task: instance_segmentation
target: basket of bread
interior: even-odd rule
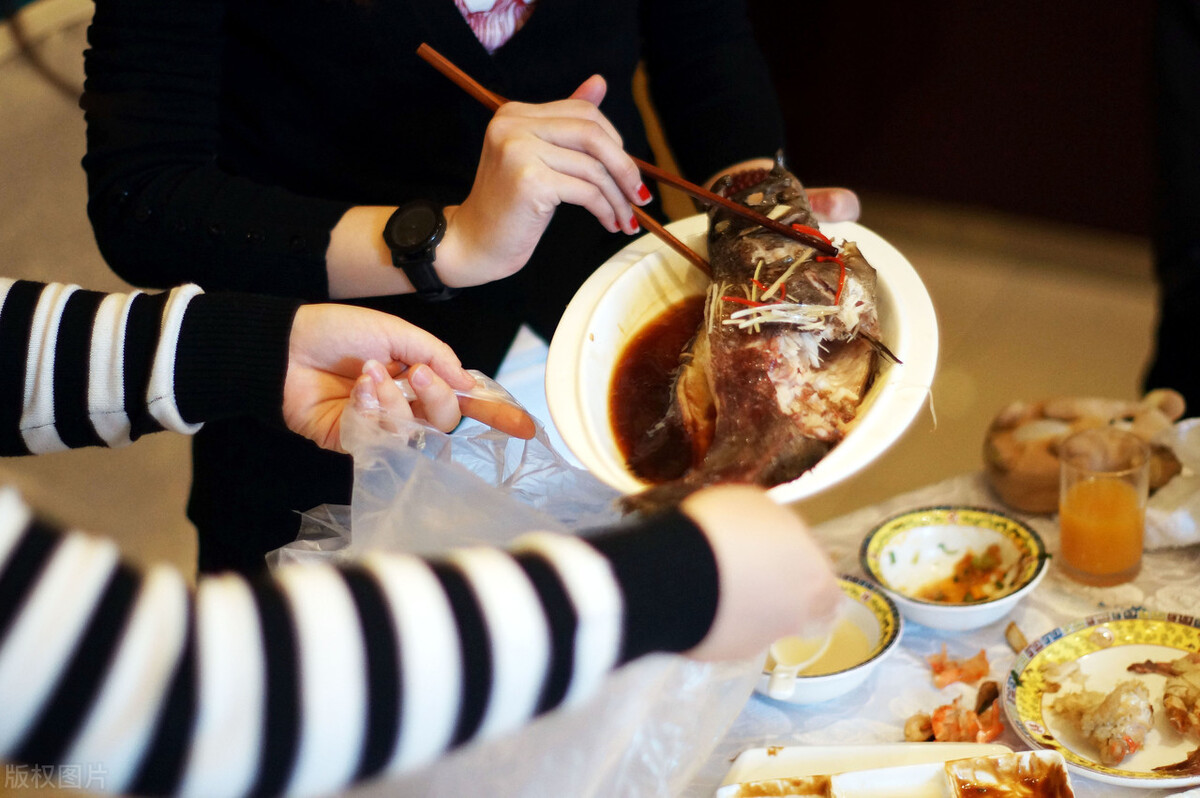
[[[983,449],[986,476],[991,487],[1000,499],[1011,508],[1028,513],[1054,513],[1058,509],[1060,467],[1057,447],[1069,435],[1085,429],[1111,425],[1127,428],[1147,441],[1151,451],[1150,489],[1152,493],[1181,471],[1182,466],[1170,447],[1155,442],[1155,438],[1182,417],[1186,408],[1184,398],[1173,389],[1155,389],[1136,402],[1094,397],[1058,397],[1032,402],[1015,402],[1002,409],[994,418],[987,431]]]

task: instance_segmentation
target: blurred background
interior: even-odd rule
[[[818,522],[981,466],[980,451],[988,422],[1008,402],[1065,394],[1135,399],[1150,350],[1156,310],[1151,249],[1153,175],[1150,30],[1154,3],[1036,2],[964,3],[953,0],[802,2],[798,0],[749,0],[791,129],[788,147],[794,166],[808,184],[850,186],[863,196],[863,222],[897,245],[922,276],[939,314],[940,366],[927,406],[893,449],[850,481],[796,508]],[[8,1],[0,28],[0,252],[5,276],[66,281],[105,291],[127,288],[99,258],[85,213],[84,126],[78,103],[89,0]],[[117,538],[128,556],[140,562],[166,560],[193,569],[196,546],[183,510],[191,471],[186,439],[163,433],[119,451],[86,450],[0,462],[3,479],[18,481],[39,507],[73,525]],[[0,796],[20,794],[18,774],[1,766]],[[666,194],[678,214],[691,210]]]

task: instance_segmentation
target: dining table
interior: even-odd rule
[[[1059,549],[1059,527],[1055,515],[1032,515],[1008,509],[991,490],[983,472],[961,474],[896,496],[817,525],[811,531],[827,549],[839,573],[866,578],[858,559],[863,538],[877,525],[896,514],[920,508],[938,506],[970,506],[999,510],[1024,522],[1040,533],[1051,559],[1046,573],[1035,589],[1001,620],[971,631],[940,631],[905,620],[898,649],[875,669],[863,686],[841,697],[815,704],[800,705],[777,701],[754,692],[684,791],[686,798],[711,798],[722,784],[736,757],[743,752],[767,748],[799,749],[838,746],[858,747],[869,761],[872,746],[893,746],[904,741],[904,723],[913,713],[930,711],[960,695],[972,700],[976,688],[959,682],[940,689],[933,684],[927,658],[946,648],[950,657],[969,657],[984,649],[991,669],[988,677],[1003,686],[1018,656],[1005,640],[1005,628],[1013,621],[1030,643],[1075,621],[1108,612],[1138,608],[1200,618],[1200,544],[1145,552],[1140,572],[1131,582],[1109,587],[1091,587],[1070,580],[1054,562]],[[1086,777],[1073,770],[1071,783],[1078,798],[1200,796],[1200,788],[1186,785],[1162,790],[1149,785],[1130,786]],[[1031,749],[1005,717],[1005,729],[996,741],[1016,751]]]
[[[1051,559],[1045,575],[1035,589],[1001,620],[971,631],[939,631],[905,619],[898,647],[860,687],[839,698],[815,704],[799,705],[773,700],[754,691],[682,791],[681,798],[714,798],[739,754],[764,748],[811,749],[819,754],[836,745],[870,757],[873,750],[892,752],[904,739],[904,722],[916,712],[929,712],[961,695],[972,701],[976,688],[959,682],[940,689],[933,684],[928,658],[946,647],[948,655],[964,659],[984,649],[991,669],[988,678],[1003,686],[1018,655],[1005,640],[1005,627],[1013,621],[1030,643],[1082,619],[1118,610],[1147,609],[1200,619],[1200,542],[1145,551],[1141,570],[1132,581],[1112,587],[1090,587],[1069,579],[1054,562],[1059,552],[1059,529],[1056,515],[1024,513],[1006,506],[989,487],[984,470],[956,475],[855,510],[812,527],[811,532],[825,548],[839,573],[867,580],[859,560],[861,544],[870,531],[890,517],[922,507],[967,506],[998,510],[1027,524],[1039,534]],[[543,420],[550,443],[571,463],[580,465],[557,430],[547,407],[544,387],[547,343],[523,328],[496,378],[536,417]],[[1200,798],[1200,785],[1165,789],[1109,783],[1071,772],[1072,787],[1079,798],[1186,796]],[[1005,729],[996,741],[1016,752],[1032,749],[1004,717]]]

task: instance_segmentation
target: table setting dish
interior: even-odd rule
[[[931,764],[941,764],[953,759],[1008,753],[1012,750],[1001,743],[914,743],[899,742],[868,745],[832,745],[776,746],[746,749],[737,754],[721,783],[722,787],[737,783],[803,776]]]
[[[1184,703],[1183,710],[1195,713],[1200,694],[1187,691],[1187,682],[1162,672],[1168,664],[1193,661],[1200,667],[1200,619],[1187,615],[1131,608],[1086,617],[1057,628],[1032,643],[1015,659],[1001,698],[1011,726],[1030,747],[1059,751],[1071,771],[1088,778],[1125,788],[1161,789],[1200,785],[1200,762],[1195,762],[1198,743],[1195,728],[1184,734],[1175,728],[1175,722],[1189,723],[1186,715],[1173,710],[1163,699],[1173,694],[1172,684],[1183,688],[1173,693]],[[1092,712],[1114,711],[1098,720],[1128,739],[1118,752],[1097,737],[1099,730],[1089,735],[1071,712],[1070,696],[1109,696],[1132,688],[1142,693],[1140,711],[1132,697],[1117,704],[1110,701]]]
[[[758,798],[762,796],[835,796],[839,798],[961,798],[984,795],[1000,798],[1072,798],[1074,794],[1062,756],[1054,751],[1014,752],[1000,744],[935,743],[894,746],[845,746],[844,753],[834,746],[809,748],[808,762],[794,759],[788,764],[763,761],[786,756],[793,749],[760,749],[748,752],[745,763],[740,755],[724,784],[716,791],[716,798]]]
[[[837,698],[862,685],[897,648],[903,629],[903,621],[895,605],[872,585],[856,577],[844,575],[838,579],[845,600],[829,641],[822,653],[781,686],[775,673],[776,665],[769,653],[755,688],[757,692],[774,700],[795,704],[813,704]]]
[[[630,471],[615,434],[609,411],[614,369],[627,345],[651,322],[679,301],[706,293],[710,278],[657,237],[644,236],[632,242],[597,269],[569,303],[548,347],[546,389],[550,416],[574,456],[600,480],[628,496],[642,491],[649,485]],[[877,273],[878,312],[882,341],[899,362],[883,362],[843,440],[798,478],[771,487],[771,496],[782,504],[812,496],[843,481],[879,457],[905,431],[926,402],[936,366],[938,342],[936,316],[927,291],[911,264],[884,239],[856,222],[821,223],[821,232],[831,239],[854,241]],[[707,253],[708,216],[698,215],[666,225],[673,235],[700,254]]]
[[[1042,537],[1029,525],[998,511],[977,507],[955,506],[933,506],[902,512],[875,526],[862,541],[858,560],[865,572],[894,601],[906,619],[935,629],[957,631],[979,628],[1003,618],[1040,583],[1046,572],[1048,560]]]

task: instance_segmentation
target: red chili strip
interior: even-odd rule
[[[763,307],[770,303],[768,303],[751,300],[739,297],[727,296],[721,296],[722,300],[744,305],[748,307]]]
[[[751,278],[751,280],[764,294],[769,290],[769,286],[765,285],[756,278]],[[780,301],[787,302],[786,288],[785,286],[781,286],[780,297]]]
[[[818,256],[814,259],[819,262],[836,262],[840,266],[838,285],[835,297],[835,305],[840,303],[843,290],[845,284],[846,272],[845,264],[841,256]]]
[[[832,241],[819,230],[815,228],[797,223],[789,225],[794,229],[800,232],[817,238],[831,245],[832,245]]]

